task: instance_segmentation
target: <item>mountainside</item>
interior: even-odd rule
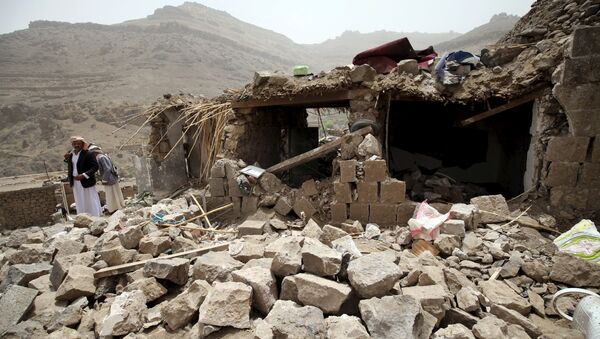
[[[463,36],[457,33],[404,33],[381,31],[365,34],[350,31],[320,44],[303,45],[295,43],[284,35],[243,22],[226,13],[195,3],[186,3],[178,7],[168,6],[158,9],[151,16],[114,25],[86,23],[77,24],[43,21],[32,22],[28,29],[0,35],[0,166],[0,176],[40,172],[43,168],[42,158],[53,159],[62,157],[69,134],[89,135],[111,152],[128,138],[136,128],[132,126],[112,134],[125,118],[137,112],[163,93],[187,92],[199,95],[214,96],[229,88],[241,86],[249,81],[256,70],[280,70],[288,73],[295,64],[308,64],[313,72],[330,69],[336,66],[349,64],[356,53],[388,41],[407,36],[417,50],[431,45],[444,46],[442,42],[448,40],[458,47]],[[59,160],[47,160],[48,170],[59,170],[63,163]],[[471,43],[479,37],[473,30],[466,42]],[[504,27],[503,34],[513,25]],[[134,142],[141,143],[142,136]]]

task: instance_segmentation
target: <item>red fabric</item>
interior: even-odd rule
[[[362,52],[356,55],[353,60],[353,64],[356,65],[368,64],[381,74],[387,74],[395,67],[399,61],[407,59],[413,59],[418,60],[422,57],[426,57],[435,53],[431,46],[424,50],[419,50],[415,51],[407,38],[405,37],[376,47]]]

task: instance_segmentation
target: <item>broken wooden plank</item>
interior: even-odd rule
[[[526,103],[535,99],[541,95],[543,91],[537,91],[508,102],[507,103],[497,107],[463,120],[460,122],[460,126],[464,127],[487,118],[503,112]]]
[[[325,144],[307,152],[293,157],[266,169],[266,172],[275,173],[287,170],[321,157],[338,149],[341,145],[343,141],[355,135],[365,135],[371,133],[373,131],[371,126],[366,126],[354,132],[345,135],[331,142]]]
[[[232,101],[230,106],[234,109],[239,108],[269,107],[267,106],[290,106],[292,105],[309,107],[322,107],[327,104],[337,104],[336,107],[341,103],[359,96],[362,96],[370,92],[369,90],[363,89],[358,89],[354,90],[344,90],[327,93],[322,95],[316,94],[300,94],[289,96],[278,96],[265,99],[253,99],[242,101]]]
[[[105,268],[99,270],[94,273],[94,278],[97,279],[121,274],[131,272],[143,267],[146,263],[153,260],[162,259],[167,259],[183,257],[195,257],[208,252],[213,251],[222,251],[228,249],[229,243],[228,241],[227,243],[200,248],[179,253],[168,255],[161,257],[150,259],[143,260],[135,262],[123,264]]]

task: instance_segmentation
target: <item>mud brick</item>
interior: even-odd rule
[[[229,178],[228,181],[228,195],[232,197],[242,197],[243,195],[235,178]]]
[[[242,198],[240,197],[231,197],[233,205],[232,211],[233,215],[237,217],[242,215]]]
[[[349,183],[337,182],[338,181],[334,182],[334,189],[337,202],[350,203],[353,201],[352,196],[351,184]]]
[[[318,190],[317,189],[315,180],[311,179],[304,182],[301,187],[303,192],[306,196],[313,196],[318,194]]]
[[[214,178],[225,178],[226,176],[225,167],[224,162],[220,161],[218,162],[216,162],[211,169],[210,176]]]
[[[405,199],[406,186],[404,181],[400,181],[395,179],[391,179],[380,183],[380,201],[383,203],[402,203]]]
[[[348,160],[344,161],[339,161],[340,171],[340,181],[343,182],[355,182],[357,181],[356,174],[357,161],[355,160]]]
[[[371,182],[383,182],[386,178],[386,174],[387,168],[385,160],[368,160],[364,162],[365,174],[365,180]]]
[[[375,223],[387,225],[396,223],[397,215],[397,204],[389,204],[377,203],[375,204],[370,204],[369,211],[370,209],[369,217],[369,221]]]
[[[357,220],[363,222],[361,223],[365,223],[369,221],[369,204],[363,203],[352,203],[350,204],[349,213],[349,218],[352,220]]]
[[[257,211],[258,201],[258,197],[254,196],[243,196],[242,199],[241,212],[243,215],[247,215],[255,213]]]
[[[299,216],[301,216],[302,211],[303,212],[306,218],[310,218],[316,213],[316,209],[315,208],[310,201],[304,198],[297,198],[293,206],[293,209],[295,213]]]
[[[408,220],[413,217],[415,210],[419,204],[415,202],[411,201],[406,201],[404,202],[399,204],[398,203],[396,212],[397,214],[396,221],[398,225],[403,226],[409,225],[408,224]]]
[[[373,203],[378,201],[378,182],[358,182],[357,185],[358,202]]]
[[[210,192],[212,197],[222,197],[226,195],[225,189],[224,186],[224,180],[221,178],[209,178]]]
[[[292,208],[291,204],[288,198],[286,197],[281,196],[277,201],[276,206],[275,204],[274,210],[278,213],[284,216],[288,215],[291,212]]]
[[[348,217],[347,204],[345,203],[332,203],[331,206],[331,216],[332,222],[336,223],[340,223],[346,221]]]

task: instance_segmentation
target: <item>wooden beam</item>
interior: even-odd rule
[[[352,99],[369,93],[370,91],[366,89],[359,89],[355,90],[344,90],[321,94],[300,94],[289,96],[278,96],[265,99],[253,99],[242,101],[231,101],[231,108],[249,108],[275,106],[288,106],[292,105],[312,107],[321,107],[326,104],[330,104],[337,103]]]
[[[464,127],[487,118],[503,112],[526,103],[533,100],[541,95],[543,91],[538,91],[525,95],[514,100],[507,102],[507,103],[497,107],[463,120],[460,122],[460,126]]]
[[[361,135],[361,136],[372,133],[372,126],[366,126],[354,132],[345,135],[333,141],[309,151],[293,157],[266,169],[267,172],[275,173],[287,170],[321,157],[338,149],[341,145],[343,141],[355,135]]]
[[[227,243],[206,247],[160,257],[156,258],[143,260],[135,262],[123,264],[105,268],[99,270],[94,273],[94,278],[97,279],[121,274],[131,272],[143,267],[147,262],[159,259],[167,259],[183,257],[185,258],[187,257],[192,258],[211,251],[222,251],[227,249],[229,245],[229,241]]]

